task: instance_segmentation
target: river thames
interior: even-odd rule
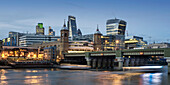
[[[168,77],[168,74],[166,73],[132,73],[120,71],[98,71],[80,70],[65,70],[50,68],[51,69],[40,68],[36,68],[34,69],[0,69],[0,85],[24,85],[22,84],[31,85],[168,85],[168,79],[170,82],[170,74]]]

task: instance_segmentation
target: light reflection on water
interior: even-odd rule
[[[48,84],[57,85],[55,84],[64,85],[105,85],[166,85],[168,80],[168,74],[160,73],[128,73],[124,72],[98,71],[77,70],[69,70],[51,69],[0,69],[0,85],[6,85],[21,84],[19,85],[26,84],[35,84],[44,85]]]

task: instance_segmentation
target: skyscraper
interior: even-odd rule
[[[79,28],[77,32],[78,36],[82,36],[82,33],[80,29]]]
[[[40,35],[38,34],[43,35],[44,35],[44,30],[43,23],[38,23],[38,25],[36,27],[36,34]]]
[[[48,35],[55,36],[55,32],[51,27],[50,25],[49,27],[49,31]]]
[[[73,39],[73,37],[78,35],[77,31],[76,18],[73,16],[68,16],[68,21],[67,25],[68,23],[69,36],[70,37]]]
[[[107,35],[125,35],[126,26],[126,22],[122,20],[118,19],[114,18],[116,19],[111,19],[107,20],[106,25]]]

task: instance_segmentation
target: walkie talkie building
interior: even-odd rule
[[[124,20],[116,19],[109,19],[108,21],[107,19],[106,26],[107,35],[125,35],[126,25],[127,24]]]

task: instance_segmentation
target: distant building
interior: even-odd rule
[[[44,35],[44,30],[43,23],[38,23],[38,25],[36,27],[36,34],[40,35]]]
[[[48,35],[55,36],[55,32],[51,27],[50,25],[49,28],[48,33],[49,31]]]
[[[0,52],[1,52],[3,44],[3,42],[4,41],[0,40]]]
[[[78,36],[82,36],[82,33],[80,29],[78,29],[77,34],[78,32]]]
[[[70,36],[73,40],[74,36],[78,36],[77,30],[76,19],[74,16],[68,16],[68,23],[67,24],[69,32],[69,38]]]
[[[107,35],[125,35],[126,26],[126,22],[123,20],[118,19],[114,18],[116,19],[111,19],[107,20],[106,25],[106,29]]]
[[[33,44],[37,43],[50,42],[56,41],[60,39],[60,36],[56,36],[44,35],[28,34],[26,35],[24,35],[19,38],[19,46],[22,46],[27,47],[32,45]]]
[[[163,48],[170,48],[170,43],[155,43],[147,45],[146,49],[147,48],[150,49]]]
[[[74,37],[73,41],[87,41],[92,42],[93,40],[93,35],[95,34],[88,34],[86,35],[85,35]]]
[[[3,39],[3,46],[19,46],[19,37],[20,37],[27,34],[28,33],[22,33],[10,31],[9,34],[9,36],[8,37]]]
[[[143,37],[135,36],[127,36],[125,39],[125,48],[128,49],[144,49],[147,45],[147,41],[145,41],[144,42]]]

